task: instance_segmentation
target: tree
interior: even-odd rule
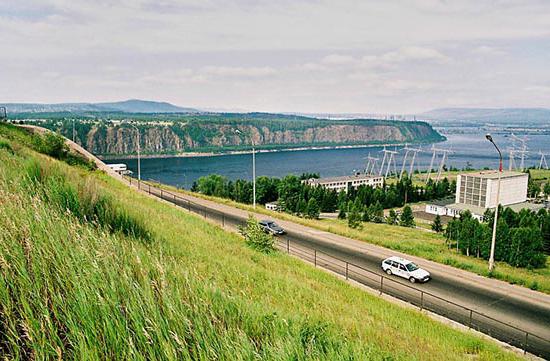
[[[550,196],[550,181],[546,182],[543,188],[543,192],[546,198],[549,198]]]
[[[338,219],[346,219],[346,207],[344,204],[343,206],[339,208],[338,217]]]
[[[436,232],[439,233],[443,231],[443,226],[441,220],[441,218],[439,214],[437,214],[432,224],[431,225],[431,229]]]
[[[371,220],[376,223],[383,223],[384,221],[384,217],[383,208],[380,202],[377,201],[372,207],[369,211],[371,215]]]
[[[409,227],[414,227],[415,225],[414,217],[410,206],[406,205],[403,209],[400,218],[399,224],[400,226]]]
[[[361,228],[362,225],[361,220],[361,216],[360,209],[355,205],[353,205],[348,215],[348,226],[351,228]]]
[[[388,216],[386,218],[386,223],[390,225],[394,225],[398,224],[398,216],[394,209],[391,209],[389,212]]]
[[[315,198],[310,198],[307,204],[306,211],[306,217],[312,219],[318,219],[320,214],[320,208]]]
[[[250,214],[245,227],[239,227],[239,231],[245,238],[246,244],[250,247],[261,252],[266,253],[270,253],[276,251],[275,245],[275,241],[273,235],[266,233],[264,229],[260,226],[257,220]]]
[[[512,230],[511,233],[511,242],[508,263],[516,267],[529,267],[536,268],[543,267],[546,262],[546,258],[542,252],[542,238],[540,230],[536,228],[519,227]]]
[[[541,192],[541,188],[540,185],[534,182],[531,176],[530,175],[528,182],[528,192],[527,192],[529,197],[533,198],[537,197],[540,192]]]

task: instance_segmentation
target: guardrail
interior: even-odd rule
[[[342,276],[347,280],[354,281],[383,293],[407,302],[417,307],[421,310],[427,310],[458,322],[468,327],[500,340],[537,356],[550,359],[550,340],[484,314],[467,307],[422,290],[400,281],[393,277],[386,276],[336,257],[317,249],[300,245],[288,238],[277,237],[277,245],[280,250],[297,257],[318,267],[322,268]],[[125,175],[123,178],[139,189],[204,217],[217,221],[224,227],[230,220],[238,217],[231,217],[220,211],[205,206],[192,201],[179,195],[142,181],[138,181]]]

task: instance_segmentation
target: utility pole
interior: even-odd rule
[[[255,144],[252,138],[250,136],[252,148],[252,168],[253,188],[253,208],[256,209],[256,170],[255,149]],[[239,129],[235,129],[235,133],[239,134],[243,134],[242,133]]]
[[[138,181],[141,181],[141,175],[140,156],[140,133],[139,128],[135,125],[131,123],[127,123],[136,130],[137,134],[137,146],[138,172]]]
[[[0,121],[7,121],[7,108],[3,106],[1,107],[0,108]]]
[[[253,208],[256,209],[256,169],[255,150],[255,145],[253,140],[251,138],[252,148],[252,157],[253,177]]]
[[[499,155],[499,165],[497,185],[496,202],[494,217],[492,237],[490,253],[489,262],[489,272],[492,272],[494,269],[494,258],[496,238],[497,223],[500,198],[500,189],[502,170],[502,154],[500,150],[494,141],[491,135],[487,133],[486,139],[492,143],[496,149]]]
[[[74,144],[75,141],[75,119],[73,119],[72,122],[72,140]]]

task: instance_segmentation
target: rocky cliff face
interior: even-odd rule
[[[260,147],[271,148],[282,148],[286,147],[338,145],[417,142],[441,140],[441,136],[426,123],[418,122],[359,124],[351,123],[349,124],[333,124],[305,126],[288,130],[285,126],[241,124],[234,125],[222,124],[205,124],[139,125],[139,132],[141,152],[145,154],[171,154],[187,152],[218,151],[234,149],[254,143]],[[137,150],[137,129],[127,126],[98,124],[91,127],[86,134],[79,134],[79,140],[87,149],[95,154],[110,155],[136,154]]]

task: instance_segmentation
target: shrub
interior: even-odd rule
[[[0,150],[5,150],[12,154],[14,153],[13,149],[10,144],[6,141],[4,140],[0,140]]]
[[[248,219],[245,227],[239,227],[239,231],[245,238],[247,245],[254,249],[267,254],[275,251],[275,242],[274,237],[270,234],[266,233],[255,218],[254,216],[250,215]]]

